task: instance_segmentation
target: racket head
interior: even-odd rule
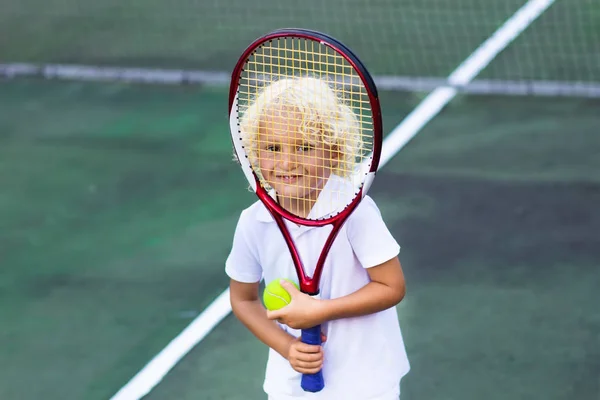
[[[367,192],[377,169],[381,150],[382,134],[381,112],[375,83],[365,67],[352,51],[336,39],[319,32],[296,28],[276,30],[255,40],[243,53],[233,71],[229,96],[230,128],[236,156],[250,185],[270,211],[301,225],[320,226],[346,219]]]

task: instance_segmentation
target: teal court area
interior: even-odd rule
[[[239,213],[255,200],[232,157],[227,120],[227,87],[221,82],[188,85],[136,84],[115,80],[97,82],[20,77],[0,80],[0,343],[0,399],[94,400],[109,399],[228,287],[223,268]],[[379,172],[371,193],[400,244],[408,291],[398,310],[412,369],[402,383],[402,400],[598,399],[600,395],[600,147],[600,99],[593,96],[509,96],[491,92],[486,94],[460,94]],[[401,8],[393,1],[379,1],[367,10],[356,0],[337,0],[332,4],[308,0],[298,11],[285,2],[266,1],[188,2],[117,2],[5,0],[0,17],[0,62],[83,64],[93,66],[189,69],[228,73],[241,49],[253,38],[279,25],[313,27],[329,32],[355,48],[375,75],[444,78],[526,1],[404,1]],[[595,51],[600,33],[600,14],[589,0],[558,0],[477,77],[505,82],[550,82],[594,88],[600,75],[600,54]],[[263,400],[262,384],[266,350],[231,314],[194,347],[145,398],[156,400]],[[386,135],[426,97],[424,91],[381,91]]]

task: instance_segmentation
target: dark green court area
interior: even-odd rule
[[[142,86],[22,80],[0,82],[0,342],[0,399],[106,399],[113,395],[227,286],[223,265],[240,210],[255,200],[230,154],[225,88]],[[596,400],[600,395],[600,211],[600,147],[598,101],[574,99],[463,97],[456,99],[379,173],[372,194],[402,247],[401,257],[407,278],[408,294],[398,309],[412,368],[403,383],[403,399],[509,399]],[[147,398],[151,399],[264,399],[261,388],[266,350],[231,315],[183,359]],[[417,95],[385,93],[381,94],[387,133],[421,100]]]
[[[88,0],[3,0],[0,16],[0,53],[4,62],[55,63],[121,66],[144,68],[183,68],[207,71],[231,71],[242,50],[255,38],[271,30],[286,27],[299,27],[323,31],[341,40],[355,51],[374,75],[446,77],[485,40],[521,7],[525,4],[526,0],[406,0],[400,1],[380,0],[367,3],[362,0],[309,0],[297,1],[275,0],[166,1],[105,0],[101,2]],[[575,82],[597,82],[600,75],[600,53],[596,50],[600,31],[600,9],[593,0],[558,0],[481,74],[480,78],[506,80],[545,80]]]

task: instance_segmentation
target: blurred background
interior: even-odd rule
[[[450,85],[459,92],[444,109],[416,130],[417,136],[381,169],[371,193],[400,244],[408,291],[398,310],[412,369],[402,382],[402,400],[561,399],[600,400],[600,5],[597,0],[170,0],[0,0],[0,399],[134,399],[142,396],[114,395],[206,309],[227,287],[224,265],[239,212],[256,200],[231,156],[227,110],[228,76],[242,50],[255,38],[280,26],[323,30],[351,47],[370,69],[380,88],[386,134],[392,132],[434,89]],[[146,399],[265,399],[261,387],[267,350],[230,314],[201,340],[189,342],[185,354],[163,379],[150,380]],[[523,19],[522,28],[472,81],[446,79],[461,63],[478,58],[474,51],[508,21],[514,21],[525,4],[539,10]]]

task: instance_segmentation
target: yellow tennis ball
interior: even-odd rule
[[[283,308],[291,302],[291,297],[289,293],[281,286],[280,281],[282,279],[275,279],[268,284],[265,288],[263,295],[263,301],[266,308],[271,311],[277,310]],[[299,288],[297,284],[291,280],[285,279],[293,284],[297,288]]]

